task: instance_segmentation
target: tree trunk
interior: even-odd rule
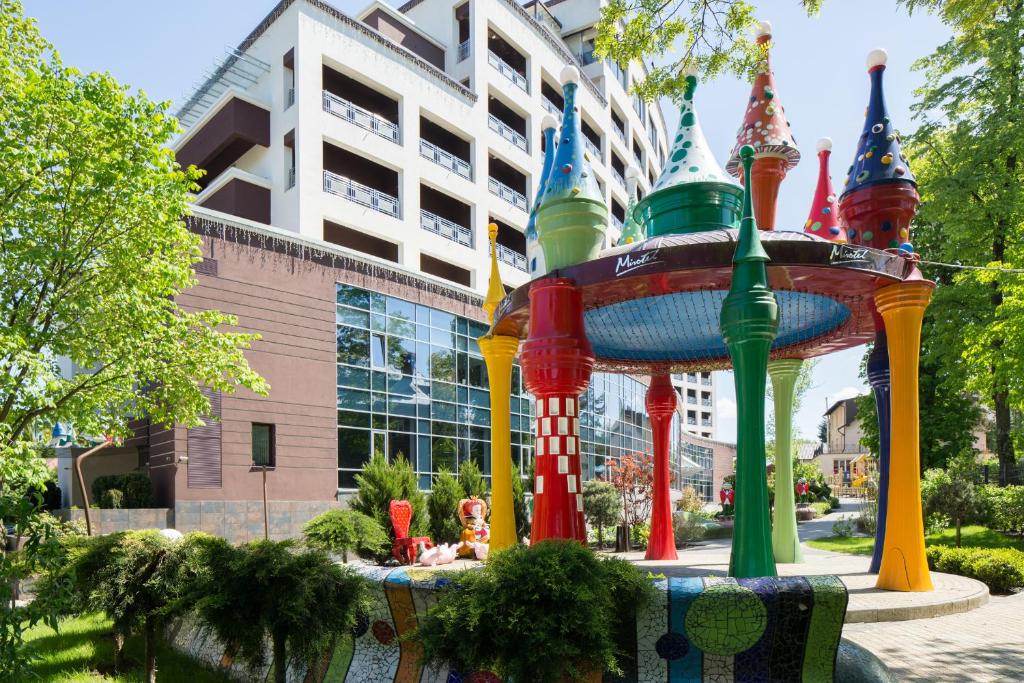
[[[961,546],[961,528],[962,520],[957,516],[955,523],[955,547],[960,548]]]
[[[286,635],[282,632],[275,632],[272,637],[273,643],[273,657],[274,679],[275,683],[287,683],[286,676],[287,671],[286,650]]]
[[[601,550],[603,549],[603,526],[599,524],[598,527],[598,549]]]
[[[125,639],[123,634],[115,632],[114,637],[114,672],[118,674],[122,673],[124,669],[125,659],[124,651]]]
[[[999,486],[1006,486],[1010,484],[1010,477],[1011,469],[1015,463],[1015,454],[1011,434],[1011,415],[1008,392],[1003,390],[995,392],[993,397],[995,420],[996,453],[999,461]]]
[[[156,624],[154,618],[150,617],[145,620],[144,628],[145,638],[145,679],[146,683],[156,683]]]

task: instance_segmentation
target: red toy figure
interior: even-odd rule
[[[418,551],[418,545],[423,542],[425,549],[433,548],[433,544],[429,537],[408,537],[412,516],[412,507],[410,502],[406,500],[391,500],[389,508],[389,512],[395,535],[395,540],[393,545],[392,554],[399,562],[411,565],[415,563]]]

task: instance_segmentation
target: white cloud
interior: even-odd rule
[[[717,402],[717,416],[719,420],[726,419],[735,419],[737,416],[737,405],[734,400],[727,398],[720,398]]]

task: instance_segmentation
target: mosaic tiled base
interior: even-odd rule
[[[619,647],[634,656],[623,659],[623,677],[605,679],[625,683],[706,683],[787,682],[824,683],[832,680],[848,597],[844,584],[834,576],[750,578],[746,579],[681,577],[656,580],[653,600],[639,609],[635,626]],[[493,673],[482,671],[461,674],[444,668],[435,670],[422,668],[417,644],[402,638],[417,626],[417,617],[434,604],[437,584],[433,569],[403,568],[360,568],[374,582],[374,609],[357,623],[352,632],[342,635],[334,648],[306,670],[289,670],[288,683],[501,683]],[[257,671],[246,669],[194,619],[182,619],[169,629],[168,636],[177,648],[210,665],[225,670],[239,680],[266,681],[270,667]]]

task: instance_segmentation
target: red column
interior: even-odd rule
[[[671,422],[676,408],[677,396],[667,373],[651,375],[651,382],[645,399],[646,407],[651,424],[654,453],[654,481],[651,531],[645,558],[649,560],[677,560],[671,504],[669,451]]]
[[[572,281],[564,278],[549,278],[536,281],[531,285],[529,334],[521,349],[520,360],[526,386],[536,399],[536,431],[534,508],[531,543],[551,538],[573,539],[586,543],[586,532],[583,516],[581,470],[579,454],[579,424],[578,395],[588,387],[594,361],[591,349],[584,332],[581,294]]]

